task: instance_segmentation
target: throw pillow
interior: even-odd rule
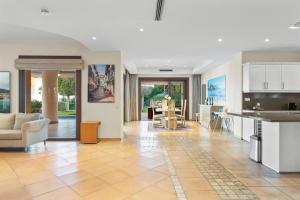
[[[38,120],[40,119],[40,114],[38,113],[31,113],[29,114],[19,113],[17,114],[16,115],[15,120],[14,129],[21,129],[22,125],[27,122]]]
[[[0,129],[13,129],[15,120],[15,114],[7,113],[0,113]]]

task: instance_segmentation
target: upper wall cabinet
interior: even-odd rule
[[[287,91],[300,91],[300,65],[282,65],[282,88]]]
[[[246,92],[300,92],[300,64],[295,64],[283,63],[285,64],[276,63],[254,64],[248,63],[243,65],[243,91]]]
[[[282,81],[281,83],[282,77],[282,66],[280,65],[266,65],[266,74],[265,72],[266,77],[265,81],[266,83],[266,89],[272,91],[279,91],[283,89],[282,86]]]

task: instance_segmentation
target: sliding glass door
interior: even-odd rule
[[[140,87],[140,103],[141,107],[140,112],[141,120],[148,120],[152,118],[152,109],[151,105],[153,101],[159,101],[163,100],[165,95],[168,94],[169,88],[169,82],[165,81],[142,81]]]
[[[165,95],[170,95],[175,101],[175,105],[177,108],[181,108],[185,99],[189,100],[188,99],[188,78],[140,78],[139,81],[139,120],[151,120],[153,110],[152,112],[151,101],[159,101],[163,100]]]
[[[178,107],[182,107],[185,97],[184,85],[184,81],[173,81],[169,82],[169,84],[170,89],[169,90],[169,94],[175,101],[175,106]]]

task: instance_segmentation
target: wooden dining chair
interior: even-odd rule
[[[175,110],[175,100],[170,100],[168,105],[168,109],[171,110]]]
[[[164,116],[165,118],[164,114],[155,114],[155,108],[152,104],[152,108],[153,118],[152,116],[153,125],[162,125],[160,124],[162,123],[154,124],[155,121],[160,121],[161,122],[161,120]]]
[[[181,121],[181,125],[184,126],[185,126],[185,122],[186,108],[187,101],[185,98],[182,109],[181,110],[181,114],[177,115],[176,114],[177,119]]]
[[[171,109],[167,111],[167,115],[166,119],[168,127],[168,129],[177,129],[177,118],[175,113],[175,109]]]
[[[165,99],[162,100],[162,105],[161,105],[163,109],[167,109],[168,107],[168,101]]]

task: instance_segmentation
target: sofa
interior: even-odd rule
[[[48,138],[48,127],[50,120],[46,118],[41,118],[40,114],[36,113],[32,113],[26,114],[23,113],[13,114],[0,113],[0,147],[3,148],[12,147],[25,148],[25,151],[27,151],[28,147],[33,144],[41,142],[45,143]]]

